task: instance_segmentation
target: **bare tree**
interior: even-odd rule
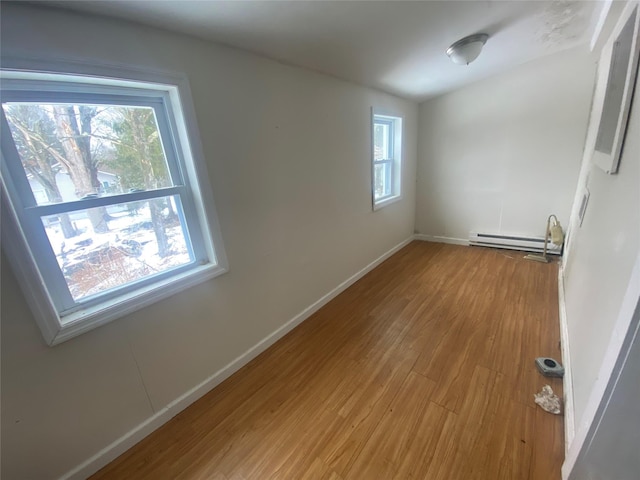
[[[7,118],[25,171],[33,176],[44,189],[49,201],[57,204],[63,200],[56,179],[60,166],[52,152],[53,147],[57,142],[54,131],[55,127],[49,117],[40,108],[27,105],[12,105],[7,110]],[[79,233],[70,221],[68,214],[59,215],[62,232],[65,238],[71,238]]]
[[[76,195],[80,198],[99,193],[100,185],[98,178],[98,160],[92,155],[91,148],[92,122],[97,113],[97,108],[81,105],[53,105],[53,116],[55,121],[58,139],[65,154],[59,161],[66,167],[76,190]],[[108,231],[107,216],[105,207],[88,209],[88,214],[94,230],[97,234]]]

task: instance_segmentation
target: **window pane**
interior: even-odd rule
[[[391,195],[391,162],[384,162],[386,163],[374,164],[374,196],[375,200]]]
[[[179,196],[167,196],[151,200],[118,204],[105,207],[82,210],[42,218],[48,238],[72,296],[75,301],[193,262],[180,213],[182,211]],[[103,229],[94,228],[102,222]]]
[[[374,123],[374,160],[391,159],[390,144],[390,125],[387,123]]]
[[[171,180],[154,111],[152,107],[78,104],[43,104],[10,102],[3,105],[13,139],[32,191],[38,205],[66,202],[93,196],[103,196],[123,193],[133,190],[151,190],[171,186]]]

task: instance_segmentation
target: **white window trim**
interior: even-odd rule
[[[105,93],[105,88],[116,91],[138,87],[167,93],[173,115],[169,120],[173,125],[183,157],[193,159],[185,162],[185,175],[188,179],[195,205],[195,210],[205,238],[205,248],[210,262],[123,295],[64,316],[64,323],[46,289],[17,218],[17,214],[10,202],[6,190],[6,185],[2,185],[2,246],[47,344],[55,345],[200,283],[227,272],[228,266],[212,193],[197,126],[195,112],[187,77],[182,74],[136,70],[128,67],[44,61],[40,59],[12,58],[3,58],[0,78],[15,80],[31,78],[33,73],[41,74],[42,80],[60,80],[62,74],[67,88],[72,89],[74,83],[85,83],[89,80],[100,87],[100,92]]]
[[[403,184],[402,180],[403,174],[403,130],[404,118],[398,114],[373,107],[371,110],[371,139],[370,143],[371,153],[371,192],[372,210],[376,211],[403,199]],[[393,143],[394,151],[392,169],[392,194],[377,200],[375,198],[375,177],[374,140],[375,116],[385,117],[393,121]]]

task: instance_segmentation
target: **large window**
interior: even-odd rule
[[[373,115],[372,168],[372,193],[374,210],[380,208],[401,198],[401,171],[402,119],[398,117],[379,114],[374,111]]]
[[[24,287],[48,342],[56,343],[191,285],[224,272],[226,267],[220,241],[215,242],[210,229],[216,227],[211,205],[205,205],[207,185],[202,165],[194,157],[184,113],[177,86],[32,73],[2,72],[2,183],[11,211],[13,236],[4,242],[8,248],[19,247],[9,255]]]

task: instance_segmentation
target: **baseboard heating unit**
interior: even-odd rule
[[[469,236],[469,245],[505,249],[542,253],[544,246],[544,237],[539,237],[517,236],[482,233],[471,232]],[[563,247],[552,244],[550,241],[547,246],[547,254],[556,255],[561,255]]]

